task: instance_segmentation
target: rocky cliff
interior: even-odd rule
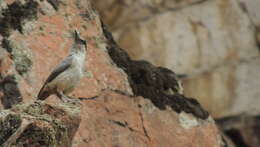
[[[252,115],[260,114],[260,91],[255,87],[260,87],[259,74],[260,70],[259,66],[260,62],[259,53],[260,34],[259,30],[260,22],[260,4],[259,0],[160,0],[124,0],[120,1],[114,0],[93,0],[93,3],[100,13],[104,21],[108,24],[120,46],[126,50],[132,58],[146,60],[156,65],[167,67],[183,77],[184,93],[189,96],[195,96],[198,101],[216,118],[218,118],[246,113]]]
[[[11,138],[13,144],[20,145],[27,142],[30,137],[26,133],[15,135],[18,130],[24,128],[25,133],[29,124],[29,132],[32,133],[35,129],[42,130],[41,126],[31,126],[32,122],[24,121],[25,117],[33,117],[42,123],[46,123],[51,128],[46,132],[51,136],[50,141],[44,145],[48,146],[55,145],[62,146],[84,147],[89,146],[97,147],[108,146],[166,146],[184,147],[188,146],[201,147],[223,147],[228,145],[208,112],[203,109],[197,101],[182,94],[182,88],[176,74],[169,69],[155,66],[145,61],[134,61],[118,46],[104,24],[100,20],[99,15],[92,8],[88,0],[8,0],[0,2],[0,76],[1,82],[0,89],[1,107],[3,114],[18,115],[19,120],[10,134],[5,136],[6,131],[0,132],[1,139],[1,143],[6,143]],[[81,101],[81,107],[74,103],[72,107],[55,107],[62,104],[55,96],[49,97],[46,102],[41,103],[35,102],[35,97],[44,81],[57,63],[66,56],[72,43],[71,33],[74,29],[78,30],[89,43],[87,54],[85,76],[72,95]],[[67,123],[63,127],[69,132],[67,136],[62,128],[55,129],[55,120]],[[6,115],[1,115],[1,124],[8,124],[13,127]],[[36,105],[41,111],[27,114],[27,109]],[[43,142],[37,138],[29,141],[33,142],[32,146],[37,146]],[[42,120],[40,115],[48,115],[51,121]],[[71,119],[71,111],[76,112],[76,119]],[[68,137],[64,143],[59,133]],[[72,121],[76,121],[73,129],[69,129]],[[81,120],[77,130],[77,120]],[[46,142],[47,136],[41,135]],[[24,108],[18,106],[30,104]],[[57,117],[55,111],[59,111]],[[26,112],[25,116],[21,114]]]

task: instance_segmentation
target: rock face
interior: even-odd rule
[[[173,145],[177,147],[185,147],[191,145],[195,147],[208,147],[221,146],[222,138],[218,135],[218,131],[211,118],[205,120],[199,119],[188,113],[182,112],[178,114],[169,108],[163,111],[152,104],[150,100],[145,99],[142,97],[133,97],[129,98],[129,96],[117,93],[117,92],[106,91],[94,100],[85,100],[85,106],[82,110],[86,113],[82,118],[81,128],[85,128],[85,135],[80,137],[80,140],[74,139],[75,146],[84,147],[88,146],[93,147],[110,146],[108,147],[118,146],[133,147],[162,146],[169,147]]]
[[[258,116],[251,116],[247,115],[243,114],[245,115],[240,115],[236,116],[228,117],[217,120],[217,122],[220,127],[236,144],[236,146],[241,147],[258,147],[260,143],[259,138],[260,138],[260,134],[259,131],[260,127],[259,123],[260,121],[260,117]]]
[[[137,59],[147,60],[156,65],[163,66],[173,70],[178,74],[185,75],[183,79],[184,89],[184,93],[190,96],[195,96],[210,113],[216,118],[243,113],[260,113],[259,100],[260,93],[256,87],[260,87],[259,77],[260,68],[256,66],[259,64],[259,23],[260,25],[259,0],[186,0],[182,1],[164,0],[142,0],[138,1],[130,0],[125,0],[121,1],[111,0],[104,2],[101,0],[96,0],[93,3],[103,17],[104,21],[108,24],[120,46],[126,50],[132,58]]]
[[[28,107],[38,104],[33,102],[40,88],[50,72],[59,61],[66,56],[72,43],[72,37],[71,32],[76,28],[88,42],[88,48],[86,58],[86,71],[85,76],[79,85],[72,94],[73,97],[80,97],[82,105],[82,110],[80,114],[81,122],[73,140],[71,146],[76,147],[81,147],[89,146],[98,147],[104,146],[108,147],[117,146],[167,146],[184,147],[188,146],[201,147],[221,147],[227,145],[208,112],[203,109],[197,101],[192,98],[185,97],[182,93],[182,87],[175,73],[165,68],[155,66],[145,61],[133,61],[115,42],[113,38],[87,0],[9,0],[5,1],[0,1],[0,24],[1,28],[0,35],[0,73],[1,85],[0,87],[1,109],[12,107],[10,110],[3,110],[3,112],[17,110],[15,104],[22,102],[26,104],[34,103]],[[45,103],[39,103],[45,107],[55,106],[60,103],[55,96],[50,96]],[[75,119],[69,118],[65,122],[73,121],[67,125],[68,127],[77,126],[79,118]],[[74,128],[68,139],[62,144],[56,146],[68,146],[71,142],[75,127]],[[62,111],[74,112],[74,108],[68,109],[62,107]],[[67,115],[59,115],[54,118],[63,120]],[[55,122],[49,124],[51,130],[55,128]],[[42,112],[47,115],[57,114],[55,113],[48,113],[48,109]],[[34,129],[41,129],[39,125],[31,128]],[[54,131],[52,136],[59,137]],[[56,140],[62,142],[62,138]],[[26,134],[24,137],[31,137]],[[17,127],[19,130],[20,122]],[[24,126],[29,125],[26,122]],[[88,97],[98,96],[95,98]],[[19,118],[23,119],[23,115]]]
[[[57,105],[51,105],[44,102],[35,102],[31,104],[19,104],[9,110],[4,110],[0,112],[0,146],[8,147],[15,146],[30,146],[34,147],[39,146],[55,146],[70,147],[72,143],[72,140],[79,126],[80,122],[80,103],[76,101],[73,103],[64,103]]]

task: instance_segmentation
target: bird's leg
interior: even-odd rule
[[[64,103],[65,101],[65,103],[70,101],[70,98],[67,96],[62,93],[64,92],[57,92],[56,96],[57,94],[57,98],[58,96]]]

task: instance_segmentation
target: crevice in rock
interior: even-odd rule
[[[127,128],[127,124],[124,123],[116,120],[108,120],[111,122],[115,124],[125,128],[126,126]]]
[[[236,116],[232,116],[224,118],[218,119],[217,118],[216,122],[221,129],[232,142],[238,147],[249,147],[257,145],[259,145],[260,141],[259,143],[258,139],[260,136],[259,129],[260,131],[260,116],[252,116],[242,115],[238,115]]]
[[[16,81],[14,76],[11,75],[7,76],[1,81],[0,82],[0,92],[2,91],[4,96],[0,97],[1,102],[4,107],[4,109],[8,109],[12,107],[14,105],[19,103],[23,101],[23,99],[21,95],[21,93],[19,89],[18,84]]]
[[[143,119],[141,115],[140,114],[141,118],[141,119],[143,127],[143,132],[138,131],[129,126],[127,122],[123,122],[116,120],[109,120],[109,122],[113,122],[112,123],[121,127],[129,129],[129,131],[134,132],[139,134],[144,135],[148,138],[149,142],[151,140],[150,137],[149,137],[147,132],[143,124]]]
[[[134,96],[124,91],[122,91],[118,89],[104,88],[106,89],[102,89],[101,92],[108,91],[114,92],[121,95],[129,97],[134,97]]]
[[[240,1],[236,0],[236,2],[242,11],[245,13],[248,18],[250,22],[253,26],[255,29],[254,35],[257,47],[260,53],[260,41],[258,37],[259,32],[260,34],[260,29],[254,22],[249,13],[248,9],[246,5],[243,1]]]
[[[111,58],[114,62],[119,68],[123,69],[128,76],[128,80],[133,90],[134,96],[142,96],[147,99],[151,100],[153,104],[161,110],[165,110],[167,105],[174,110],[179,113],[183,111],[187,113],[191,113],[196,116],[202,119],[206,119],[209,115],[208,112],[203,109],[197,101],[191,98],[187,98],[180,94],[179,93],[180,88],[178,82],[176,74],[170,70],[162,67],[156,67],[149,63],[145,61],[135,61],[131,60],[127,53],[120,48],[114,40],[112,34],[107,30],[106,26],[102,22],[102,27],[104,35],[107,40],[107,51]],[[168,92],[170,89],[171,93]]]
[[[226,130],[225,133],[236,145],[238,147],[251,147],[247,145],[244,140],[239,131],[240,130],[234,129],[229,129],[231,130]]]
[[[144,124],[144,120],[143,116],[141,112],[139,112],[139,114],[142,124],[143,131],[145,135],[148,139],[150,142],[151,140],[150,136],[149,136],[145,126]]]
[[[259,52],[260,52],[260,26],[256,26],[255,34],[256,42]]]
[[[57,12],[60,4],[59,0],[47,0],[52,6]]]
[[[2,17],[0,17],[0,25],[1,29],[0,30],[0,34],[3,36],[9,36],[12,29],[16,29],[22,32],[22,27],[24,23],[24,21],[35,19],[37,18],[37,15],[38,3],[32,0],[28,0],[30,1],[26,1],[26,3],[22,4],[18,1],[13,2],[12,4],[8,5],[8,8],[3,10],[2,15]]]

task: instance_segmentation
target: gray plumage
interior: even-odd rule
[[[84,71],[84,67],[85,55],[87,47],[87,44],[85,40],[80,37],[79,33],[76,30],[74,33],[74,42],[72,48],[71,46],[70,54],[59,64],[57,66],[52,72],[45,82],[40,91],[37,97],[37,99],[41,100],[45,100],[46,98],[52,94],[56,94],[60,99],[64,100],[68,97],[66,95],[73,91],[75,87],[79,82],[83,75]]]

